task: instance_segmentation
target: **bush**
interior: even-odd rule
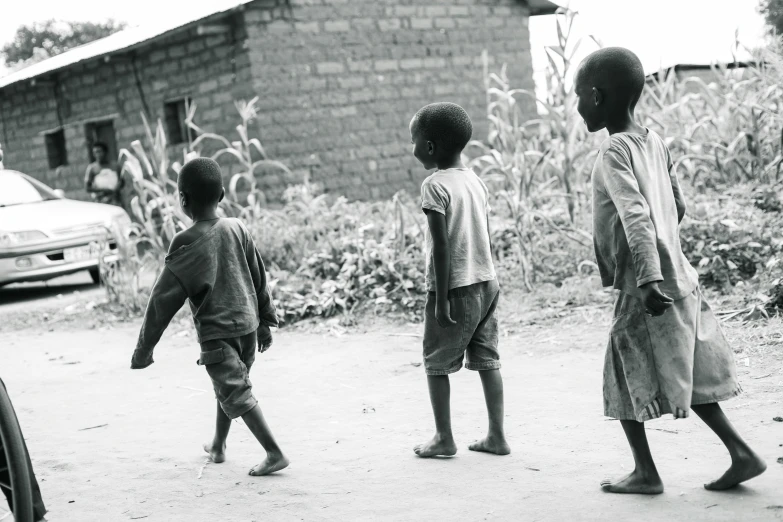
[[[398,194],[390,201],[372,203],[348,202],[342,197],[330,203],[324,196],[312,196],[312,186],[305,185],[293,191],[297,196],[291,199],[281,211],[265,211],[260,218],[250,223],[250,228],[262,249],[262,256],[267,260],[273,277],[274,298],[281,320],[290,323],[309,317],[330,317],[339,313],[353,312],[357,307],[369,306],[385,311],[401,312],[415,319],[420,312],[425,290],[423,267],[423,229],[404,194]]]
[[[249,123],[255,116],[255,99],[248,103],[236,103],[241,122],[236,128],[241,140],[232,142],[224,137],[207,132],[193,124],[195,106],[189,109],[187,123],[199,134],[182,161],[201,155],[205,142],[212,141],[220,146],[211,158],[230,157],[240,165],[240,172],[230,178],[226,197],[219,207],[219,215],[226,217],[238,217],[246,223],[271,274],[270,286],[281,320],[288,324],[310,317],[328,317],[353,311],[358,305],[370,305],[386,311],[398,311],[414,317],[420,312],[424,289],[422,219],[402,192],[388,201],[374,203],[350,202],[343,198],[329,199],[305,178],[303,184],[290,187],[285,194],[285,205],[280,209],[267,208],[265,195],[256,186],[256,170],[274,168],[290,173],[285,165],[267,158],[259,140],[248,138]],[[181,211],[176,193],[176,176],[182,164],[169,162],[166,151],[166,135],[159,121],[154,134],[146,121],[147,147],[137,140],[120,153],[124,161],[123,171],[131,175],[135,194],[131,203],[134,222],[126,231],[114,231],[121,259],[119,264],[103,264],[101,271],[110,302],[132,316],[144,312],[155,274],[160,271],[173,236],[190,226],[190,221]]]
[[[783,240],[778,231],[783,222],[779,213],[764,213],[753,205],[754,197],[749,186],[740,186],[726,193],[720,198],[710,195],[695,198],[681,229],[681,243],[686,256],[699,273],[702,285],[725,292],[730,290],[736,283],[752,279],[767,269],[775,266],[783,248]]]

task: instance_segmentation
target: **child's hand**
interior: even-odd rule
[[[258,349],[259,353],[263,353],[269,349],[273,343],[273,340],[270,333],[270,337],[266,340],[259,344],[259,348]]]
[[[448,328],[457,324],[450,316],[450,303],[447,299],[436,301],[436,308],[435,313],[436,319],[439,325],[443,328]]]
[[[258,344],[258,352],[262,353],[268,350],[271,346],[273,342],[273,339],[271,331],[269,327],[264,325],[260,325],[257,332]]]
[[[661,292],[657,282],[651,282],[640,287],[642,298],[645,308],[645,312],[650,316],[662,316],[672,305],[673,300],[668,296]]]

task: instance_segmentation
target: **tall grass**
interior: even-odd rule
[[[577,112],[573,92],[566,87],[566,74],[574,68],[573,58],[580,41],[572,42],[571,29],[576,14],[564,8],[557,13],[558,45],[548,47],[547,96],[537,101],[543,115],[532,119],[524,119],[519,98],[534,94],[509,84],[505,66],[496,74],[485,70],[490,130],[487,143],[472,142],[472,164],[492,188],[495,206],[504,217],[494,234],[497,251],[512,250],[518,262],[523,285],[528,288],[553,276],[563,278],[563,267],[575,272],[592,265],[589,198],[590,175],[603,134],[589,134]],[[768,48],[751,51],[755,59],[744,69],[737,64],[714,64],[709,78],[692,77],[678,78],[674,71],[661,71],[657,78],[650,77],[636,110],[640,122],[663,135],[674,157],[674,168],[690,192],[722,192],[741,183],[754,189],[754,196],[747,195],[744,204],[762,206],[770,212],[779,212],[783,134],[783,46],[777,41]],[[779,264],[769,263],[766,256],[779,254],[780,246],[749,221],[741,226],[732,223],[724,209],[713,208],[699,219],[687,219],[682,230],[685,252],[699,269],[703,283],[726,291],[737,281],[748,280]],[[560,255],[552,257],[552,245],[560,245]],[[714,198],[703,203],[702,207],[716,204]],[[763,223],[778,222],[764,218]]]
[[[644,122],[667,136],[681,174],[699,188],[713,188],[717,186],[745,182],[780,183],[781,149],[783,142],[783,90],[780,85],[783,78],[783,49],[779,41],[774,41],[769,47],[755,50],[745,49],[753,56],[749,66],[744,67],[738,62],[730,64],[712,64],[710,77],[706,80],[696,75],[679,80],[673,71],[661,71],[657,78],[650,79],[639,109]],[[735,49],[741,48],[740,42],[735,42]]]
[[[584,204],[587,200],[588,173],[597,148],[596,139],[588,134],[576,110],[575,95],[566,85],[566,78],[574,66],[573,58],[582,41],[572,38],[572,27],[576,13],[562,8],[557,15],[558,45],[547,47],[547,97],[539,100],[533,91],[513,88],[509,83],[505,65],[499,73],[489,73],[486,52],[484,56],[485,83],[488,99],[487,117],[491,126],[486,144],[475,140],[467,151],[479,155],[470,162],[493,190],[497,204],[501,205],[508,219],[500,233],[502,238],[507,230],[514,239],[516,254],[524,287],[531,290],[541,272],[549,270],[543,255],[547,248],[540,244],[551,232],[582,247],[591,244],[591,235],[583,228]],[[523,116],[521,98],[533,98],[544,114],[530,121]]]
[[[185,123],[198,135],[183,155],[183,162],[206,154],[224,165],[230,160],[239,171],[228,179],[226,196],[219,206],[219,216],[241,218],[249,228],[272,275],[273,298],[283,321],[291,323],[312,316],[327,317],[350,312],[358,305],[370,305],[414,315],[419,313],[424,290],[421,216],[411,211],[411,198],[400,192],[390,200],[372,203],[350,202],[343,198],[329,198],[306,178],[303,184],[287,188],[283,208],[270,209],[256,179],[273,168],[291,174],[286,164],[269,159],[260,141],[249,136],[250,123],[257,117],[255,98],[248,102],[236,102],[240,123],[235,127],[239,140],[232,141],[224,136],[204,130],[195,124],[196,106],[189,107]],[[115,231],[121,263],[103,265],[101,271],[110,302],[135,315],[143,312],[155,274],[159,272],[173,236],[191,225],[179,206],[176,179],[183,163],[170,161],[167,152],[167,138],[160,120],[153,130],[145,119],[146,146],[139,140],[132,142],[129,149],[122,149],[123,170],[132,180],[135,194],[130,203],[134,222],[126,231]]]

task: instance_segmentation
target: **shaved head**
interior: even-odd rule
[[[576,84],[590,89],[595,88],[603,92],[614,104],[625,105],[625,107],[616,107],[617,110],[635,106],[641,96],[645,83],[645,77],[642,63],[634,53],[626,49],[618,47],[607,47],[594,52],[587,56],[580,64],[576,77]]]
[[[416,113],[412,121],[412,127],[419,131],[424,139],[434,142],[448,152],[460,152],[468,143],[472,136],[472,123],[468,114],[462,107],[456,104],[447,102],[439,102],[424,106]]]
[[[179,172],[178,185],[179,190],[187,194],[193,205],[200,208],[218,204],[223,193],[222,175],[219,165],[213,160],[209,158],[197,158],[187,162]]]

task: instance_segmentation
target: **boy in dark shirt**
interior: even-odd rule
[[[718,403],[742,392],[737,377],[734,356],[711,309],[699,290],[698,276],[681,251],[679,224],[685,214],[685,203],[667,147],[660,136],[635,122],[634,110],[646,83],[642,65],[634,53],[622,48],[605,48],[591,54],[581,64],[574,79],[579,111],[591,133],[606,128],[610,136],[602,143],[592,174],[595,251],[603,284],[619,290],[604,366],[604,414],[620,420],[635,459],[635,471],[618,481],[603,481],[602,488],[611,493],[661,494],[664,488],[648,446],[644,423],[667,414],[686,419],[692,409],[724,443],[731,455],[731,466],[719,479],[704,485],[709,490],[725,490],[761,474],[767,466],[737,433]]]
[[[271,328],[279,325],[267,286],[265,268],[249,232],[239,220],[231,218],[218,218],[216,210],[224,195],[221,172],[217,162],[206,158],[197,158],[188,162],[179,173],[178,188],[181,207],[186,215],[193,220],[193,225],[175,236],[165,259],[165,266],[153,288],[131,365],[132,369],[145,368],[153,363],[152,353],[163,332],[185,301],[189,300],[201,348],[198,364],[204,365],[212,381],[218,403],[215,435],[212,442],[204,445],[204,449],[215,463],[224,462],[226,442],[232,419],[241,417],[267,453],[267,459],[250,470],[250,475],[266,475],[285,468],[289,463],[276,442],[252,393],[248,372],[254,360],[256,344],[260,353],[266,351],[272,344]]]

